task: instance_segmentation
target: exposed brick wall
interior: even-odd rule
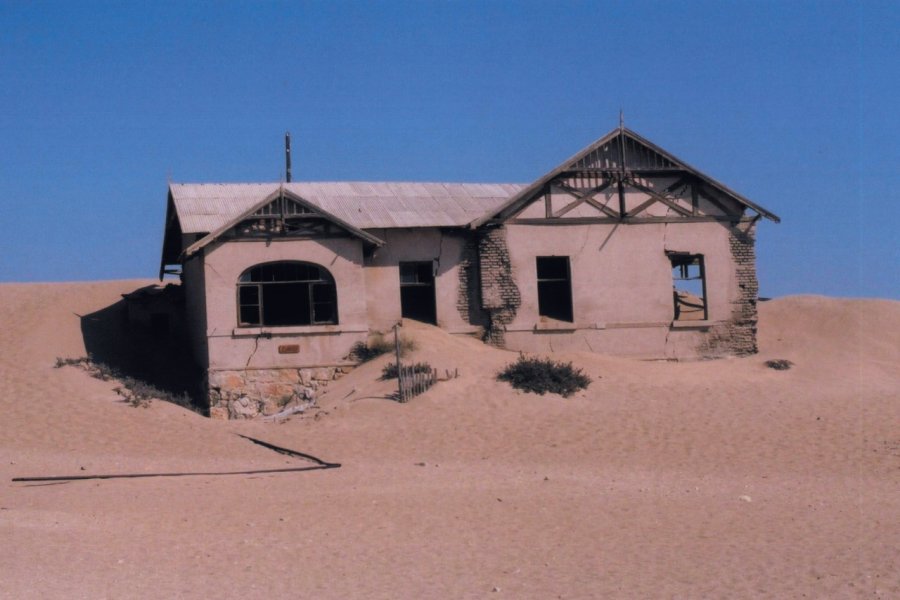
[[[521,303],[520,292],[514,281],[506,238],[506,228],[501,226],[479,229],[478,245],[479,267],[481,282],[481,290],[482,306],[487,314],[485,342],[502,348],[505,344],[505,325],[512,322]]]
[[[729,238],[730,248],[735,270],[735,277],[737,288],[729,321],[725,324],[717,326],[711,329],[706,340],[700,349],[701,356],[717,356],[725,354],[736,355],[749,355],[757,352],[757,316],[758,282],[756,272],[755,241],[755,224],[742,223],[731,227]]]
[[[464,321],[474,326],[487,327],[488,320],[482,307],[481,298],[480,273],[478,253],[478,236],[477,232],[471,232],[464,245],[460,259],[458,272],[459,284],[457,298],[457,310]]]

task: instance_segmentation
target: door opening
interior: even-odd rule
[[[434,269],[432,261],[422,262],[403,262],[399,263],[401,298],[401,314],[403,318],[408,318],[436,325],[436,309]]]

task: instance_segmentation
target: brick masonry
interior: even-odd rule
[[[729,240],[735,271],[735,279],[737,287],[732,305],[731,316],[726,323],[712,328],[698,350],[701,356],[712,357],[727,355],[748,355],[757,353],[757,321],[758,282],[756,272],[755,241],[755,223],[745,223],[732,226],[730,231]]]
[[[225,370],[208,372],[207,392],[211,418],[224,419],[245,419],[274,414],[289,408],[315,405],[317,394],[332,381],[339,378],[347,371],[349,367],[320,367],[322,368]]]
[[[521,304],[520,292],[514,280],[506,238],[506,228],[501,226],[479,230],[478,249],[482,305],[487,315],[485,342],[500,347],[505,346],[505,325],[512,322]]]
[[[460,259],[458,273],[458,280],[457,309],[460,315],[465,322],[475,326],[486,327],[488,323],[481,301],[480,275],[477,233],[471,233],[464,245]]]

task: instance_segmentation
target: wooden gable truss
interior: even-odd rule
[[[550,224],[688,222],[719,221],[734,222],[751,218],[743,215],[748,207],[757,213],[753,220],[764,216],[778,223],[779,218],[691,167],[627,129],[619,128],[593,144],[524,190],[495,212],[472,222],[469,226],[476,227],[489,223]],[[537,208],[542,202],[543,210]]]
[[[232,239],[280,236],[305,238],[346,236],[350,233],[319,212],[301,204],[293,198],[281,194],[270,202],[261,207],[236,224],[221,237]]]
[[[382,240],[346,222],[282,187],[241,215],[199,240],[184,251],[184,256],[189,257],[216,240],[230,240],[234,241],[266,239],[308,239],[349,236],[360,238],[368,248],[384,245]]]

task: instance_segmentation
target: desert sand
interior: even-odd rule
[[[569,398],[518,393],[493,376],[517,355],[423,326],[407,325],[403,332],[419,344],[412,358],[461,374],[403,405],[387,399],[393,384],[378,381],[385,356],[330,384],[317,409],[281,422],[217,422],[163,401],[140,409],[124,404],[113,390],[117,384],[93,379],[77,367],[54,368],[55,358],[85,355],[80,316],[101,310],[148,281],[0,285],[0,597],[18,598],[900,598],[900,302],[789,296],[760,304],[760,354],[746,358],[687,363],[650,362],[584,354],[562,355],[594,379],[589,388]],[[343,465],[337,469],[293,473],[32,483],[12,482],[13,477],[118,473],[211,472],[297,467],[309,463],[251,444],[235,434],[249,435]],[[768,369],[765,359],[792,360],[790,371]]]

